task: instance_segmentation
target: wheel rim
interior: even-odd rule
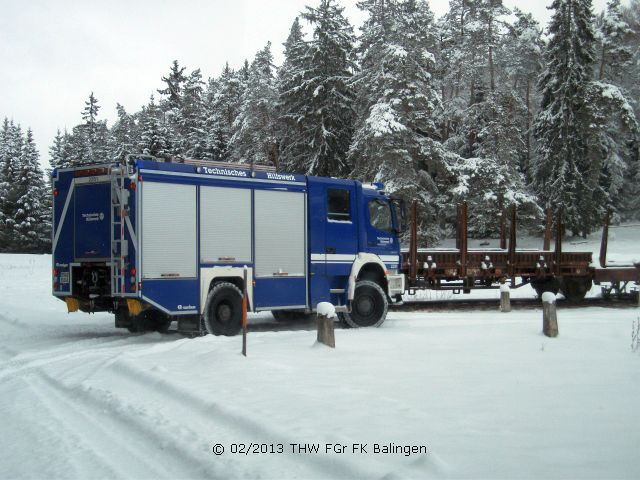
[[[356,306],[356,311],[358,315],[366,318],[371,316],[375,309],[375,299],[370,295],[362,295],[357,299]]]
[[[231,319],[233,315],[233,311],[232,306],[227,303],[220,303],[216,310],[216,317],[220,323],[228,323]]]

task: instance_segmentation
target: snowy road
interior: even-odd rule
[[[540,335],[541,313],[533,309],[505,314],[485,312],[392,313],[380,330],[338,330],[336,351],[314,346],[315,332],[305,330],[257,331],[249,335],[249,358],[240,356],[240,338],[205,337],[191,340],[177,335],[133,335],[114,328],[110,315],[66,314],[64,304],[49,296],[49,256],[0,255],[0,478],[566,478],[640,478],[638,402],[640,395],[640,354],[630,350],[632,322],[640,316],[638,309],[575,309],[559,311],[560,337],[552,341]],[[235,444],[274,444],[276,453],[248,454],[231,453]],[[373,453],[375,445],[427,446],[427,453]],[[320,447],[319,453],[299,453],[291,444],[314,444]],[[327,444],[349,446],[344,453],[325,453]],[[367,453],[353,453],[352,445],[367,443]],[[213,455],[212,449],[218,443],[226,449],[222,455]]]

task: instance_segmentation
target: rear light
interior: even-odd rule
[[[131,276],[135,276],[136,274],[136,269],[135,267],[130,269],[130,274]]]
[[[135,287],[135,283],[132,283],[130,286],[130,290],[131,292],[135,292],[136,288]]]
[[[54,196],[58,196],[59,193],[57,189],[54,189],[53,194]]]
[[[53,289],[56,290],[58,289],[58,284],[59,283],[55,282],[53,284]]]
[[[138,181],[142,182],[142,175],[139,175],[138,177]]]
[[[131,182],[129,187],[131,191],[135,190],[136,186],[137,185],[133,182]]]
[[[52,272],[54,276],[58,276],[59,274],[59,270],[57,268],[53,268],[52,271]]]
[[[101,175],[105,175],[109,174],[109,169],[107,168],[90,168],[88,169],[75,170],[74,175],[76,177],[84,177]]]

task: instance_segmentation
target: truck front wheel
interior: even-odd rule
[[[238,287],[231,283],[225,282],[221,282],[213,287],[209,293],[207,299],[204,312],[205,326],[209,334],[218,335],[232,336],[238,334],[242,327],[242,294]]]
[[[383,323],[386,317],[388,308],[388,303],[386,294],[378,284],[369,280],[361,280],[356,283],[354,297],[351,303],[351,313],[344,312],[340,314],[343,321],[349,326],[354,328],[363,327],[378,327]]]

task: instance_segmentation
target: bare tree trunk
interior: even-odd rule
[[[490,81],[490,86],[491,92],[495,92],[495,73],[494,69],[493,50],[492,40],[493,32],[493,23],[492,18],[489,22],[489,43],[490,41],[489,50],[489,59]]]
[[[599,81],[602,81],[604,76],[605,65],[606,49],[603,43],[601,54],[601,58],[599,72]]]

